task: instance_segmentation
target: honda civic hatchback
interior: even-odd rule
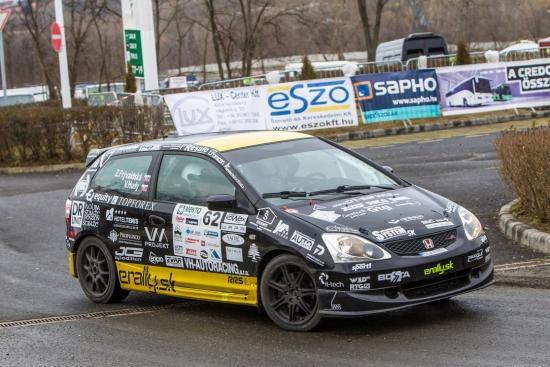
[[[493,263],[488,240],[479,221],[470,211],[451,201],[405,181],[383,167],[356,153],[327,140],[295,132],[230,132],[170,138],[91,151],[86,162],[86,170],[72,191],[65,205],[66,239],[70,273],[78,278],[84,294],[95,303],[119,302],[132,291],[261,307],[273,322],[283,329],[301,331],[313,329],[324,317],[363,316],[450,298],[456,295],[485,287],[493,283]]]

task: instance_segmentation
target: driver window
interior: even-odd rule
[[[160,169],[157,182],[156,199],[166,201],[187,203],[205,206],[207,205],[207,198],[212,195],[218,195],[222,194],[235,195],[235,187],[221,171],[212,163],[204,159],[192,156],[178,155],[164,155]]]

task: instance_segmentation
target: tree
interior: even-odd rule
[[[457,48],[456,61],[455,60],[456,65],[463,65],[470,64],[472,63],[471,58],[469,53],[465,42],[461,41],[457,44]]]
[[[299,79],[302,80],[308,80],[317,79],[318,77],[312,64],[307,55],[303,57],[301,74],[299,75]]]
[[[97,24],[97,21],[106,9],[107,5],[105,0],[64,0],[64,9],[68,9],[69,13],[67,38],[69,55],[69,74],[71,94],[74,97],[76,83],[77,83],[79,72],[79,67],[81,67],[81,60],[92,24]]]
[[[31,37],[34,49],[37,55],[48,90],[50,99],[59,99],[56,87],[55,71],[56,71],[55,63],[52,59],[52,55],[47,52],[48,43],[48,36],[49,32],[47,30],[52,22],[53,16],[46,2],[26,0],[22,0],[20,3],[22,10],[17,13],[20,21]]]
[[[369,10],[367,4],[367,0],[357,0],[358,9],[362,24],[363,30],[368,55],[368,61],[376,61],[376,49],[378,45],[380,32],[382,13],[383,9],[389,0],[376,0],[376,4],[374,26],[371,26],[369,16]]]
[[[125,92],[130,93],[136,93],[137,89],[135,76],[133,74],[132,66],[129,62],[127,65],[127,71],[125,75]]]

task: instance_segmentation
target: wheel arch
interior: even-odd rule
[[[278,256],[283,255],[293,255],[298,257],[303,258],[299,253],[289,248],[274,248],[263,255],[257,269],[257,280],[258,288],[257,292],[258,300],[258,306],[262,308],[262,302],[260,289],[261,281],[265,268],[270,261]]]
[[[74,263],[70,264],[74,270],[74,277],[78,279],[78,273],[76,261],[78,250],[83,241],[88,238],[93,237],[99,240],[100,241],[105,242],[102,238],[93,233],[87,233],[80,236],[76,239],[72,249],[72,253],[75,255],[69,260],[73,262]]]

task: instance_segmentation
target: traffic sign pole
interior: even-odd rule
[[[5,61],[4,53],[3,30],[6,24],[8,19],[11,12],[10,10],[2,10],[0,13],[0,68],[1,78],[3,93],[3,97],[7,99],[7,87]]]
[[[60,29],[61,45],[60,49],[58,53],[59,59],[60,78],[61,86],[61,93],[63,108],[71,108],[72,106],[69,78],[67,57],[66,44],[65,39],[63,9],[62,0],[55,0],[55,14],[56,22]],[[52,39],[53,41],[53,34]]]
[[[3,97],[7,99],[7,89],[6,72],[4,54],[4,50],[3,33],[4,32],[0,31],[0,68],[3,93]]]

